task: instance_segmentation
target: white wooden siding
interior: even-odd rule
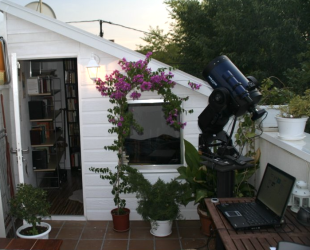
[[[108,99],[101,96],[88,76],[86,66],[93,52],[100,58],[100,68],[99,77],[104,78],[106,74],[110,74],[114,69],[120,69],[118,64],[119,59],[109,54],[109,50],[103,51],[97,50],[84,44],[50,31],[39,26],[13,16],[7,15],[7,37],[9,53],[16,52],[19,59],[60,58],[73,57],[77,58],[78,69],[79,91],[80,122],[81,128],[81,150],[84,205],[85,217],[89,220],[111,220],[110,211],[114,206],[109,183],[99,178],[99,175],[89,171],[89,167],[107,167],[114,169],[117,162],[117,158],[115,153],[105,150],[104,146],[110,145],[113,141],[115,137],[106,131],[111,127],[107,120],[107,109],[112,107]],[[184,137],[198,147],[198,136],[200,132],[197,122],[197,118],[206,106],[208,102],[208,97],[204,95],[183,86],[178,85],[174,88],[173,92],[182,97],[189,96],[189,100],[184,105],[184,109],[193,109],[195,113],[191,114],[183,115],[182,120],[188,124],[183,131]],[[161,170],[144,171],[150,181],[156,181],[159,176],[166,181],[177,176],[177,169],[165,169]],[[128,194],[127,205],[131,212],[131,219],[142,219],[135,211],[137,202],[133,194]],[[186,208],[182,208],[183,215],[188,219],[196,219],[198,218],[195,206],[189,204]],[[186,84],[189,80],[194,81],[198,80],[182,72],[176,70],[174,80],[181,83]],[[151,98],[158,98],[155,94],[149,93],[144,93],[142,98],[146,99]],[[160,63],[155,61],[149,65],[155,70]],[[126,49],[123,56],[126,58]],[[102,48],[106,48],[106,43]],[[144,59],[143,54],[140,59]]]

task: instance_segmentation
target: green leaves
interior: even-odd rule
[[[201,165],[201,158],[197,150],[191,143],[186,140],[184,140],[185,150],[185,159],[187,164],[192,171],[197,171]]]
[[[153,185],[140,173],[136,170],[133,170],[128,176],[128,180],[133,192],[136,192],[136,198],[138,199],[138,203],[137,212],[142,216],[144,220],[174,220],[181,217],[180,210],[180,205],[186,205],[191,199],[192,194],[189,188],[188,184],[180,182],[174,179],[169,182],[165,182],[159,178]]]
[[[282,81],[276,77],[272,76],[263,80],[260,89],[262,95],[262,99],[260,100],[260,104],[263,105],[283,105],[288,103],[289,101],[294,95],[290,88],[286,87]],[[275,84],[274,80],[278,81]]]
[[[167,63],[171,61],[170,57],[174,58],[178,68],[197,77],[202,77],[201,72],[206,65],[214,58],[224,54],[231,58],[240,69],[248,75],[254,75],[259,81],[272,75],[285,79],[284,72],[288,69],[299,68],[298,54],[305,52],[308,41],[309,31],[309,1],[302,1],[296,0],[288,1],[278,0],[268,1],[254,0],[250,1],[232,0],[166,0],[165,4],[169,7],[170,16],[173,21],[171,31],[166,36],[162,31],[158,36],[152,35],[153,39],[144,40],[149,43],[145,48],[161,43],[164,48],[155,47],[161,52],[168,52],[165,57],[158,58]],[[298,85],[306,86],[309,82],[300,81],[300,74],[291,74],[291,78],[297,78],[291,86]],[[302,69],[297,72],[303,75]]]
[[[105,81],[98,79],[96,81],[96,87],[102,96],[108,97],[110,102],[114,104],[113,108],[109,108],[107,117],[112,126],[107,132],[118,135],[112,145],[105,146],[104,149],[116,152],[119,160],[114,173],[108,168],[95,168],[91,167],[90,170],[96,173],[100,173],[100,178],[111,181],[109,183],[113,186],[112,191],[114,198],[115,205],[120,209],[124,208],[127,205],[125,199],[120,198],[120,194],[130,192],[131,188],[128,184],[127,171],[132,171],[124,164],[122,159],[125,139],[130,133],[132,127],[140,134],[144,129],[135,120],[132,113],[128,112],[128,98],[135,100],[139,98],[143,92],[150,91],[155,92],[165,100],[164,111],[166,120],[169,125],[176,129],[184,128],[186,124],[178,121],[178,117],[181,113],[186,112],[181,106],[184,101],[188,100],[188,98],[180,98],[170,90],[177,84],[172,80],[173,76],[172,72],[167,72],[167,68],[161,68],[153,72],[148,66],[151,59],[151,52],[148,52],[144,60],[140,60],[136,62],[129,62],[124,58],[118,62],[123,72],[116,70],[113,73],[106,77]]]
[[[185,151],[185,159],[188,167],[182,166],[177,169],[180,175],[176,178],[180,179],[184,179],[188,183],[190,188],[190,191],[194,196],[190,199],[195,201],[195,204],[200,203],[204,208],[204,198],[211,197],[215,195],[216,187],[216,176],[214,171],[206,169],[208,167],[201,165],[201,157],[199,153],[195,147],[191,143],[184,139]]]
[[[189,199],[195,201],[195,204],[199,203],[202,208],[206,209],[204,199],[210,197],[216,197],[217,178],[216,171],[209,169],[201,163],[201,158],[198,151],[196,149],[191,143],[184,139],[185,151],[185,157],[187,165],[177,168],[179,175],[177,179],[185,180],[189,185],[190,189],[189,189],[193,196]],[[235,179],[234,194],[239,197],[246,196],[254,196],[255,188],[246,181],[257,171],[256,165],[258,162],[260,153],[258,151],[255,158],[252,160],[256,163],[254,168],[235,171]],[[244,145],[241,143],[250,143],[250,149],[249,153],[251,156],[255,155],[254,150],[253,137],[244,137],[244,133],[249,136],[255,135],[255,128],[252,121],[249,116],[245,116],[243,120],[239,124],[239,131],[236,135],[239,141],[240,145]]]
[[[43,217],[49,216],[49,212],[50,205],[47,200],[47,195],[46,191],[40,188],[36,188],[29,184],[17,184],[17,192],[15,196],[10,200],[10,212],[12,216],[17,218],[23,220],[27,221],[27,223],[32,224],[32,231],[33,235],[38,234],[36,227],[36,223],[40,223]]]
[[[209,195],[214,195],[214,193],[209,191],[206,189],[197,189],[195,195],[195,204],[200,203],[200,201],[204,200],[206,198],[211,196]]]
[[[281,106],[280,109],[281,115],[282,117],[293,118],[300,118],[304,116],[309,117],[310,115],[310,89],[307,89],[304,93],[304,95],[297,95],[290,100],[287,106]]]

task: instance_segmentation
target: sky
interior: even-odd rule
[[[165,0],[114,0],[112,1],[104,0],[46,0],[42,1],[52,8],[58,20],[65,22],[77,21],[102,20],[147,32],[150,30],[150,27],[163,29],[165,33],[169,30],[171,19],[169,19],[169,15],[167,5],[163,3]],[[144,44],[144,41],[140,38],[144,36],[143,33],[113,25],[107,24],[103,24],[104,39],[105,38],[109,40],[114,39],[115,42],[125,47],[135,50],[139,44]],[[89,22],[70,24],[96,35],[99,35],[100,30],[99,21],[94,22]],[[24,6],[35,1],[29,0],[8,0],[14,3]]]

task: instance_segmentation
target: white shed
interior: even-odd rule
[[[103,78],[119,67],[118,63],[119,59],[125,58],[129,61],[135,61],[146,58],[143,55],[100,37],[96,36],[67,24],[6,0],[0,0],[0,10],[4,13],[2,34],[7,43],[10,65],[14,65],[14,54],[21,67],[17,70],[13,68],[12,73],[13,81],[8,85],[0,85],[0,92],[4,97],[4,103],[7,119],[7,131],[10,144],[13,149],[17,149],[15,122],[18,116],[14,112],[14,101],[19,100],[19,115],[21,126],[22,149],[31,149],[29,131],[32,125],[29,121],[28,102],[31,98],[28,94],[27,79],[31,77],[37,60],[45,63],[43,70],[54,69],[63,82],[65,77],[64,68],[64,60],[69,59],[75,59],[78,84],[78,96],[81,163],[81,168],[84,214],[78,217],[87,220],[111,220],[110,211],[114,204],[110,191],[112,187],[88,169],[92,166],[97,167],[106,166],[115,167],[117,158],[113,152],[104,150],[104,146],[109,145],[113,138],[108,132],[109,124],[106,115],[110,104],[107,98],[101,96],[88,76],[86,67],[93,53],[98,56],[100,66],[99,77]],[[197,122],[197,117],[208,104],[208,97],[213,90],[203,81],[181,71],[174,70],[174,80],[179,84],[172,90],[181,97],[189,96],[189,100],[185,104],[184,109],[194,109],[194,114],[185,115],[181,118],[188,124],[182,132],[182,136],[198,147],[198,136],[200,132]],[[15,156],[11,155],[15,176],[15,182],[36,183],[36,172],[33,172],[31,154],[24,154],[24,160],[22,164],[18,164]],[[156,180],[159,176],[167,181],[177,175],[176,166],[144,166],[140,170],[151,179]],[[142,218],[135,212],[136,202],[135,196],[131,194],[126,201],[131,211],[131,219],[138,220]],[[181,210],[186,219],[194,219],[198,218],[196,210],[192,203]],[[203,85],[199,91],[193,91],[188,85],[188,80]],[[154,69],[168,66],[156,60],[152,60],[149,66]],[[156,95],[148,94],[141,98],[145,100],[160,98]],[[14,78],[18,87],[18,95],[14,94]],[[62,219],[72,219],[76,218],[71,216],[62,216]],[[65,164],[65,168],[70,171],[70,167]]]

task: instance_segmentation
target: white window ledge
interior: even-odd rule
[[[308,162],[310,162],[310,134],[305,133],[306,137],[302,140],[291,141],[279,139],[278,134],[278,132],[265,132],[261,135],[261,139],[262,138],[279,147],[291,153],[304,160]]]

